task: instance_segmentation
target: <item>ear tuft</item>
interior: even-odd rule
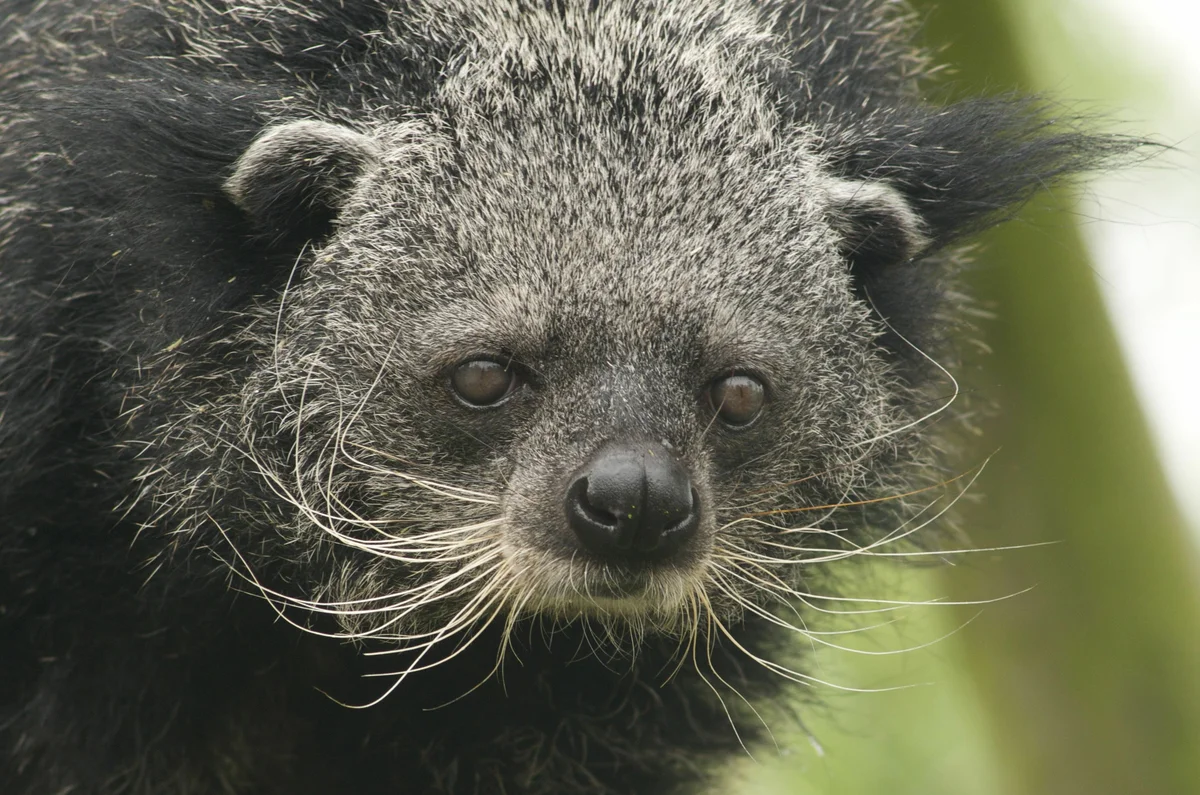
[[[286,123],[269,128],[257,137],[235,163],[234,172],[224,183],[224,191],[234,204],[249,216],[256,229],[273,244],[298,245],[328,236],[348,193],[360,177],[380,161],[379,145],[367,136],[340,125],[319,121],[306,120]]]

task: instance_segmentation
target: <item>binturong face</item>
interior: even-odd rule
[[[284,184],[317,191],[333,222],[323,244],[303,251],[280,301],[264,309],[257,369],[242,389],[241,410],[250,424],[240,445],[283,506],[285,550],[308,593],[271,596],[337,615],[344,632],[418,646],[530,615],[603,623],[612,638],[658,632],[681,635],[798,597],[817,599],[809,582],[821,564],[902,538],[914,529],[897,510],[892,524],[869,530],[860,513],[831,507],[898,493],[897,482],[929,475],[910,453],[916,393],[879,339],[886,327],[853,282],[847,251],[860,215],[886,232],[900,261],[924,245],[919,220],[887,184],[835,179],[802,130],[778,137],[763,118],[717,119],[629,136],[602,119],[561,119],[534,113],[514,119],[407,120],[364,132],[310,120],[270,128],[245,152],[226,188],[237,203],[269,226]]]
[[[939,467],[925,432],[955,399],[958,386],[937,361],[953,260],[940,251],[1026,198],[1039,185],[1125,145],[1067,134],[1049,138],[1035,111],[1000,100],[939,109],[910,106],[818,123],[735,74],[697,73],[687,97],[664,97],[653,80],[645,97],[597,78],[584,102],[570,70],[524,75],[510,63],[496,75],[481,66],[452,73],[422,112],[374,110],[352,123],[300,118],[267,126],[232,165],[223,190],[273,252],[286,252],[287,282],[258,302],[212,350],[225,369],[160,379],[190,410],[155,431],[167,453],[147,462],[144,491],[184,538],[224,537],[226,562],[299,626],[415,652],[414,669],[436,663],[491,628],[526,621],[594,626],[626,648],[650,633],[688,640],[720,638],[747,615],[778,624],[781,604],[828,607],[827,571],[835,560],[890,552],[919,535],[957,499],[965,480]]]

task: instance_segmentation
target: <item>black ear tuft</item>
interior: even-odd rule
[[[321,239],[328,235],[348,192],[361,175],[379,162],[379,147],[372,138],[342,126],[326,122],[305,120],[287,123],[269,128],[257,137],[235,163],[233,175],[224,182],[224,191],[233,203],[246,213],[257,231],[273,245],[298,248],[306,242]]]
[[[932,249],[942,248],[1013,216],[1033,195],[1076,173],[1112,164],[1147,146],[1146,140],[1086,132],[1087,118],[1054,118],[1046,105],[1035,98],[1000,97],[968,100],[945,107],[913,106],[894,108],[863,119],[832,120],[836,128],[826,133],[834,172],[845,179],[885,182],[896,189],[921,220]]]
[[[890,325],[882,343],[907,356],[926,344],[925,336],[936,331],[933,317],[938,303],[940,269],[921,260],[1013,216],[1033,195],[1075,173],[1119,162],[1147,146],[1146,140],[1087,132],[1088,119],[1051,117],[1045,104],[1036,99],[1001,97],[970,100],[944,107],[900,105],[863,117],[857,104],[821,119],[831,170],[839,178],[830,182],[835,222],[842,235],[856,290]]]

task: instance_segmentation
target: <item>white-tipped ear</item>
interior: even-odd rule
[[[892,262],[903,262],[918,256],[930,246],[924,223],[903,194],[891,185],[878,181],[859,181],[831,178],[823,184],[835,226],[843,237],[847,257],[853,262],[870,260],[869,268]]]
[[[830,179],[825,186],[831,222],[840,235],[854,293],[870,306],[873,313],[883,320],[886,329],[879,343],[905,360],[911,360],[916,345],[923,345],[922,336],[929,327],[939,294],[936,286],[940,271],[922,261],[933,245],[925,223],[901,191],[885,182]]]
[[[335,218],[348,192],[364,173],[377,165],[380,159],[380,146],[370,137],[340,125],[319,121],[306,120],[286,123],[268,128],[256,138],[234,164],[234,172],[222,186],[229,199],[247,214],[260,232],[277,240],[318,236]]]

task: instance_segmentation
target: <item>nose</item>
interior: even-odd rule
[[[660,559],[676,551],[695,535],[699,523],[700,507],[686,467],[660,443],[622,443],[603,447],[572,481],[567,490],[565,505],[569,525],[584,548],[596,555],[612,558],[641,559]]]

